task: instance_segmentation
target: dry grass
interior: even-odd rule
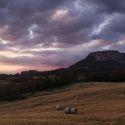
[[[123,94],[125,90],[125,83],[85,83],[83,84],[78,84],[74,86],[69,87],[66,89],[56,91],[46,95],[36,97],[32,97],[28,99],[24,100],[6,103],[5,104],[1,103],[0,106],[0,125],[125,125],[125,95]],[[65,106],[75,106],[77,107],[79,111],[77,115],[67,115],[62,111],[57,111],[55,107],[58,104]],[[79,100],[76,100],[75,97],[79,97]]]

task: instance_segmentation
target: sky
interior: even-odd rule
[[[26,70],[36,70],[43,71],[55,69],[63,67],[67,67],[84,58],[90,52],[96,51],[111,50],[118,50],[121,52],[125,52],[125,0],[0,0],[0,73],[13,73],[20,72]]]

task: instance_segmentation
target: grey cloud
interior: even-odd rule
[[[94,4],[99,6],[99,10],[100,10],[107,13],[113,13],[115,12],[118,13],[116,12],[120,13],[118,12],[123,13],[125,12],[125,1],[123,0],[88,0],[91,2],[96,3]]]
[[[124,24],[125,18],[125,4],[124,0],[65,0],[9,0],[0,0],[0,29],[4,29],[4,25],[9,27],[4,32],[0,32],[0,38],[11,42],[6,45],[0,45],[1,50],[8,50],[10,51],[12,47],[19,48],[17,49],[25,50],[31,48],[35,48],[37,45],[42,44],[41,47],[45,48],[52,47],[57,47],[63,49],[64,51],[44,51],[39,52],[27,51],[36,56],[35,58],[27,57],[20,57],[12,58],[2,57],[1,61],[11,63],[13,64],[26,65],[34,63],[39,63],[55,65],[64,66],[68,65],[80,59],[86,55],[90,50],[93,51],[102,48],[105,44],[101,44],[90,48],[88,46],[88,50],[82,50],[82,48],[78,51],[75,50],[70,52],[64,49],[70,49],[78,45],[88,43],[91,41],[100,39],[104,43],[106,42],[106,45],[112,45],[110,44],[116,43],[120,40],[124,39],[125,28]],[[101,25],[104,21],[105,17],[109,16],[113,16],[113,19],[105,26],[102,29],[98,34],[92,35],[94,27]],[[58,20],[51,19],[56,10],[65,10],[67,8],[68,12],[65,16]],[[29,27],[35,36],[31,39],[29,36]],[[123,50],[124,47],[115,46],[116,49]],[[32,28],[34,24],[37,27]],[[34,58],[34,62],[32,61]]]

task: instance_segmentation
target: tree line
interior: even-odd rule
[[[19,74],[11,75],[13,74],[7,75],[0,75],[0,101],[10,101],[19,99],[23,99],[27,97],[27,95],[32,94],[36,92],[50,90],[54,90],[52,89],[58,88],[69,85],[73,83],[80,82],[124,82],[125,80],[125,70],[116,70],[97,72],[87,72],[83,70],[76,70],[62,69],[58,69],[60,70],[56,70],[48,72],[41,72],[30,70],[32,71],[26,71],[22,72]]]

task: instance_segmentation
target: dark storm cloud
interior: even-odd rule
[[[91,18],[94,11],[89,9],[85,11],[89,14],[86,14],[86,12],[82,12],[82,13],[74,9],[77,9],[73,7],[74,1],[72,0],[67,1],[65,0],[56,0],[52,1],[50,0],[42,1],[44,0],[39,0],[33,1],[35,0],[21,0],[23,1],[17,0],[12,1],[14,2],[8,0],[7,6],[3,7],[0,14],[2,18],[0,22],[1,25],[8,25],[8,29],[3,36],[7,39],[12,39],[13,43],[17,45],[18,44],[23,46],[24,44],[29,46],[29,44],[35,44],[43,42],[44,43],[48,42],[53,41],[53,36],[57,36],[61,42],[81,43],[84,38],[83,42],[87,39],[84,37],[80,39],[79,40],[80,36],[86,36],[86,32],[88,32],[91,27],[97,20],[98,17],[94,18]],[[56,21],[51,19],[51,17],[54,13],[54,11],[59,9],[63,9],[68,7],[69,11],[69,15],[67,15],[64,19],[64,20]],[[27,38],[29,32],[27,28],[32,27],[33,24],[37,24],[39,28],[37,28],[37,31],[33,31],[37,33],[37,38],[32,40],[31,40]],[[65,20],[69,17],[71,18],[69,22]],[[81,35],[82,32],[85,35]],[[67,35],[71,36],[67,38]]]
[[[115,32],[122,33],[120,34],[125,33],[125,28],[124,24],[125,20],[125,15],[123,14],[116,14],[114,19],[110,26],[110,29]]]
[[[33,58],[35,62],[46,64],[64,66],[69,65],[85,56],[89,51],[102,50],[102,48],[108,48],[110,45],[112,49],[116,49],[123,50],[124,47],[119,46],[118,42],[124,40],[125,26],[124,24],[125,20],[125,0],[0,0],[0,39],[8,43],[0,43],[0,49],[3,51],[19,52],[21,54],[25,54],[20,57],[2,57],[1,62],[4,62],[22,65],[34,63],[32,60]],[[23,56],[28,53],[33,55],[34,57]],[[51,50],[51,48],[60,48],[60,50]],[[40,51],[40,45],[42,49],[49,49]],[[34,51],[33,49],[37,49]]]
[[[92,39],[102,39],[108,41],[106,40],[110,41],[109,44],[111,43],[111,44],[120,40],[124,39],[125,27],[124,23],[125,19],[125,1],[123,0],[118,1],[120,0],[90,0],[88,1],[94,3],[94,6],[98,6],[98,9],[99,15],[104,15],[104,17],[107,16],[107,21],[109,16],[112,17],[112,18],[107,25],[103,27],[101,31],[99,33],[92,36]],[[104,22],[105,21],[102,21],[102,25]],[[98,25],[99,27],[99,24],[96,24],[96,26]]]
[[[97,39],[102,39],[107,40],[114,43],[115,42],[116,42],[125,38],[124,35],[125,31],[125,27],[124,23],[125,19],[125,15],[120,13],[116,13],[112,15],[112,19],[110,21],[107,25],[108,26],[105,26],[99,34],[96,34],[92,36],[92,38]]]
[[[96,5],[100,6],[100,10],[110,13],[116,12],[120,13],[118,12],[122,13],[120,12],[124,13],[125,11],[125,1],[123,0],[88,0],[95,3],[95,5]]]

